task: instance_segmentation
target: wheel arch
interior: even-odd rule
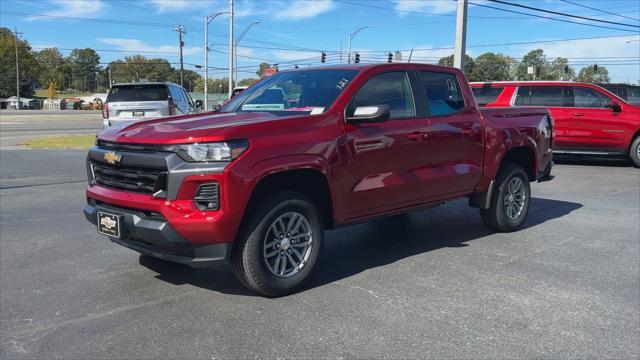
[[[242,223],[244,224],[246,220],[251,214],[252,210],[257,208],[261,202],[272,195],[282,191],[292,191],[300,193],[309,198],[319,210],[322,215],[323,221],[326,228],[333,228],[333,205],[330,187],[326,175],[318,169],[313,167],[299,167],[291,169],[282,169],[268,173],[258,180],[252,190],[248,201]]]

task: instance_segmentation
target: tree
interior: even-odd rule
[[[9,29],[2,27],[0,30],[0,97],[4,97],[16,96],[16,65],[15,42],[15,36]],[[25,40],[18,40],[18,52],[20,80],[20,96],[27,97],[34,96],[33,84],[36,80],[33,76],[38,73],[38,63],[33,53],[29,43]]]
[[[41,85],[46,86],[53,82],[58,84],[62,84],[65,78],[67,67],[62,53],[56,48],[47,48],[37,53],[36,58],[38,62],[40,70],[39,73],[38,78]]]
[[[71,67],[71,73],[73,81],[73,85],[78,89],[82,91],[95,91],[97,88],[97,83],[96,74],[99,70],[99,66],[100,56],[92,49],[87,48],[83,49],[73,49],[68,59]]]
[[[531,51],[524,56],[522,60],[518,65],[516,69],[516,76],[518,80],[553,80],[553,75],[550,71],[550,65],[542,49],[537,49]],[[528,74],[528,67],[534,67],[535,74]]]
[[[550,67],[550,80],[574,80],[576,76],[575,69],[569,65],[568,59],[559,57],[551,62]]]
[[[228,78],[218,79],[214,79],[208,78],[208,90],[209,94],[228,94]],[[196,80],[193,92],[204,92],[204,79],[205,78],[201,77]]]
[[[238,82],[238,86],[250,86],[257,82],[258,80],[259,79],[251,78],[246,78],[244,79],[243,79]]]
[[[174,80],[174,70],[169,62],[165,59],[148,59],[141,55],[134,55],[125,58],[124,60],[117,60],[110,63],[109,66],[111,68],[112,80],[115,82],[137,82],[143,79],[150,81],[154,81],[161,82]]]
[[[475,64],[471,73],[466,73],[470,81],[503,81],[512,80],[512,69],[516,64],[515,60],[507,56],[497,53],[499,54],[489,52],[482,54],[475,59]]]
[[[271,65],[267,63],[264,62],[260,64],[259,67],[258,71],[256,71],[256,75],[261,78],[264,74],[266,69],[270,69],[271,67]]]
[[[603,66],[595,65],[591,65],[581,69],[578,74],[577,81],[581,82],[592,83],[607,83],[611,81],[608,75],[608,70]]]
[[[468,55],[465,54],[464,68],[464,72],[468,77],[471,73],[472,74],[475,64],[475,62],[473,58]],[[453,54],[446,57],[440,58],[438,62],[439,65],[447,66],[452,67],[454,63],[454,56]]]

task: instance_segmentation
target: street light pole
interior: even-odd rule
[[[351,59],[352,43],[353,38],[362,30],[368,27],[369,26],[365,26],[358,29],[349,35],[349,42],[348,59],[348,63],[351,63]]]
[[[208,38],[208,26],[210,22],[214,20],[218,16],[223,14],[227,12],[221,12],[213,15],[205,16],[205,47],[204,64],[205,68],[204,85],[204,110],[207,111],[208,109],[208,55],[209,51]]]
[[[236,82],[238,77],[237,72],[237,47],[240,42],[253,25],[259,24],[260,22],[261,21],[256,21],[247,26],[247,27],[238,37],[235,41],[234,46],[234,54],[235,74]]]
[[[234,34],[233,29],[234,31],[234,0],[230,0],[230,9],[229,13],[230,17],[229,28],[229,60],[228,91],[228,96],[230,100],[232,94],[233,74],[233,64],[234,48],[233,44]]]

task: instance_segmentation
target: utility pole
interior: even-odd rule
[[[234,0],[230,0],[230,9],[229,13],[230,17],[229,28],[229,64],[228,95],[230,100],[232,94],[233,80],[234,68],[233,70],[234,58]]]
[[[183,27],[184,26],[180,25],[173,29],[179,33],[180,57],[180,85],[183,86],[183,72],[184,68],[183,63],[183,49],[184,45],[183,38],[183,34],[186,34],[186,32]]]
[[[208,26],[210,22],[214,20],[218,16],[223,14],[226,12],[221,12],[216,14],[207,16],[205,18],[205,57],[204,64],[205,68],[204,85],[204,110],[207,111],[208,109],[208,55],[209,51],[208,40]]]
[[[110,89],[112,85],[111,68],[109,64],[107,67],[108,70],[109,84],[108,88]]]
[[[18,44],[18,36],[22,33],[18,33],[17,28],[14,28],[14,33],[15,51],[16,73],[16,84],[17,110],[20,110],[21,105],[20,96],[20,90],[19,69]]]
[[[454,56],[454,67],[464,71],[464,62],[466,47],[466,39],[467,17],[468,0],[458,0],[457,3],[456,31],[455,45]]]

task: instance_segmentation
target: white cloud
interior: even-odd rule
[[[111,45],[116,47],[120,50],[129,51],[150,52],[179,54],[179,49],[178,45],[163,45],[157,46],[148,44],[138,39],[108,38],[104,38],[99,40],[102,43]],[[192,55],[196,55],[202,52],[203,49],[199,47],[183,47],[183,55],[187,56]],[[164,54],[158,54],[159,57]],[[146,56],[143,52],[142,54]]]
[[[100,0],[50,0],[47,5],[43,7],[43,14],[51,16],[76,16],[91,17],[96,14],[102,9],[103,5]],[[47,18],[43,17],[32,16],[27,18],[30,20],[41,20]]]
[[[281,9],[273,12],[276,18],[283,19],[290,19],[297,20],[301,19],[312,18],[329,11],[334,8],[334,2],[331,0],[298,0],[294,2],[288,2],[285,6],[281,6]]]
[[[277,60],[286,62],[304,59],[309,59],[315,57],[320,61],[321,56],[321,52],[305,51],[295,51],[274,50],[272,53],[272,57]]]
[[[190,5],[194,5],[194,2],[189,0],[150,0],[149,3],[151,6],[155,7],[156,12],[161,13],[172,11],[179,11],[184,10],[190,7]],[[195,4],[199,6],[201,4]]]
[[[457,6],[455,1],[449,0],[396,0],[395,10],[402,11],[408,11],[425,12],[437,14],[442,14],[449,13],[455,11]]]

